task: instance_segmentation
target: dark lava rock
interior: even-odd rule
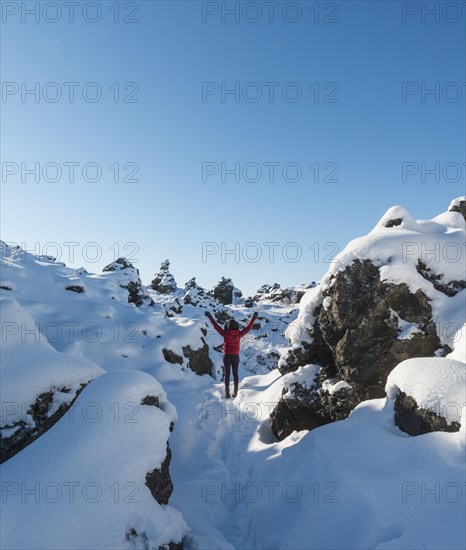
[[[151,282],[151,288],[156,291],[162,294],[167,294],[177,291],[177,286],[176,282],[170,271],[170,263],[168,259],[162,263],[158,272],[154,276],[154,278]]]
[[[281,440],[289,436],[293,431],[310,430],[329,423],[330,419],[320,405],[320,402],[317,384],[309,389],[302,386],[294,382],[289,390],[294,396],[286,398],[282,397],[277,405],[271,413],[269,422],[271,430],[277,439]],[[283,392],[287,393],[286,388]]]
[[[160,468],[155,469],[146,475],[146,484],[155,500],[160,504],[168,504],[171,495],[173,491],[173,484],[170,476],[169,469],[171,458],[171,451],[167,443],[167,455]]]
[[[19,427],[11,437],[0,437],[0,463],[4,462],[12,457],[34,441],[54,425],[71,407],[79,395],[86,384],[82,384],[75,396],[70,403],[60,405],[56,411],[52,414],[48,415],[49,409],[53,401],[54,392],[50,391],[40,394],[27,412],[32,418],[34,422],[34,426],[27,425],[24,420],[20,420],[16,423],[10,426],[3,426],[2,429]],[[69,392],[71,388],[60,388],[60,392],[65,393]]]
[[[447,283],[442,283],[443,276],[434,274],[430,268],[426,264],[419,259],[416,268],[419,274],[424,278],[432,283],[435,289],[450,297],[454,296],[460,291],[466,288],[466,280],[454,280]]]
[[[160,407],[159,398],[156,396],[146,396],[141,402],[142,405],[154,406],[158,408]]]
[[[403,431],[410,435],[415,436],[436,431],[453,432],[458,432],[461,426],[459,422],[454,421],[449,424],[445,418],[428,409],[419,408],[414,398],[405,394],[404,392],[400,392],[397,396],[394,403],[395,417],[395,424]]]
[[[363,400],[384,397],[386,379],[395,366],[404,360],[413,357],[429,357],[442,348],[432,316],[432,311],[428,298],[420,289],[412,294],[405,283],[397,285],[381,281],[379,269],[369,260],[357,260],[336,275],[323,296],[332,298],[325,309],[322,305],[313,312],[316,319],[311,332],[313,342],[309,344],[303,341],[299,347],[290,348],[279,362],[280,373],[285,374],[307,364],[316,364],[322,367],[318,382],[320,390],[324,380],[342,380],[350,385],[352,389],[343,389],[331,395],[323,391],[319,391],[319,398],[307,402],[305,398],[287,403],[279,402],[270,420],[272,431],[279,437],[296,429],[312,429],[319,423],[346,418],[354,407]],[[397,317],[392,312],[397,313],[400,318],[419,327],[419,331],[405,338],[400,334]]]
[[[194,372],[199,375],[207,374],[211,376],[213,375],[213,363],[209,356],[209,346],[202,336],[201,339],[203,346],[194,350],[188,345],[182,347],[184,357],[188,359],[188,367]]]
[[[67,290],[72,291],[78,293],[83,293],[84,291],[84,287],[79,285],[71,285],[64,288]]]
[[[168,349],[163,347],[162,352],[166,361],[173,364],[183,364],[183,358],[171,350]]]
[[[396,218],[394,219],[388,220],[385,225],[385,227],[389,228],[393,227],[400,226],[402,222],[402,218]]]
[[[228,305],[233,303],[233,299],[234,285],[231,279],[223,277],[217,284],[214,288],[212,292],[214,298],[224,305]]]
[[[458,201],[452,201],[454,202],[450,208],[449,211],[454,212],[458,212],[462,215],[466,222],[466,198],[462,197],[458,199],[456,200]]]
[[[251,297],[247,297],[245,300],[244,305],[246,308],[250,308],[254,307],[254,299]]]
[[[202,345],[199,349],[192,349],[190,345],[184,346],[182,347],[183,355],[188,361],[188,367],[194,372],[199,375],[207,374],[212,376],[213,372],[213,363],[209,356],[209,347],[203,336],[201,337]],[[183,357],[164,347],[162,351],[166,361],[173,364],[178,364],[182,365],[184,361]]]

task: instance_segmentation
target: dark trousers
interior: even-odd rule
[[[225,381],[225,388],[229,390],[230,376],[230,372],[232,369],[234,383],[234,387],[237,388],[239,383],[238,371],[239,363],[239,355],[235,354],[223,354],[223,361]]]

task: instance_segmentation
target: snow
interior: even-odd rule
[[[322,306],[323,305],[324,310],[328,310],[330,307],[332,303],[332,297],[328,296],[324,298],[323,302]]]
[[[194,350],[203,346],[201,328],[206,326],[205,318],[199,314],[188,319],[181,316],[168,318],[162,301],[151,308],[138,308],[133,304],[128,303],[128,291],[120,287],[125,270],[92,274],[50,262],[46,263],[38,261],[32,254],[3,246],[2,284],[15,290],[1,291],[4,296],[14,296],[34,321],[27,325],[29,331],[34,326],[44,335],[53,348],[70,356],[84,358],[107,371],[131,368],[149,372],[157,378],[158,370],[165,370],[166,363],[162,349],[167,348],[182,356],[182,347],[189,345]],[[81,295],[64,289],[71,284],[79,284],[86,289]],[[180,366],[174,366],[171,370],[174,377],[190,375]],[[163,339],[156,337],[163,334]]]
[[[404,340],[412,338],[416,333],[422,334],[425,332],[415,323],[411,323],[403,319],[399,316],[397,312],[390,308],[390,313],[392,317],[393,317],[397,320],[398,328],[398,334],[397,339]]]
[[[466,404],[466,363],[449,358],[431,357],[424,358],[414,358],[403,361],[389,375],[385,389],[389,400],[393,401],[400,391],[414,398],[419,408],[427,409],[446,418],[448,423],[455,421],[464,424],[465,420],[461,413],[462,409]]]
[[[328,379],[322,382],[322,390],[329,393],[331,395],[343,389],[350,389],[353,387],[345,381],[341,380],[342,381],[335,382],[332,380]]]
[[[267,416],[281,396],[284,381],[276,372],[246,377],[241,382],[239,395],[234,401],[221,399],[221,383],[193,389],[183,380],[179,386],[171,382],[167,389],[170,400],[177,405],[179,420],[171,439],[174,451],[171,469],[175,487],[171,504],[181,510],[192,530],[186,540],[186,548],[257,549],[305,548],[310,550],[335,549],[403,549],[422,548],[460,550],[464,547],[465,456],[459,434],[439,432],[412,438],[395,427],[392,400],[379,399],[361,403],[346,420],[330,424],[309,432],[295,432],[283,441],[276,442],[268,427]],[[297,375],[311,380],[312,365]]]
[[[466,324],[464,324],[456,333],[453,339],[453,343],[454,347],[453,351],[447,357],[466,363]]]
[[[453,200],[452,200],[448,208],[448,210],[450,210],[454,207],[459,207],[462,202],[466,202],[466,196],[461,196],[457,198]]]
[[[135,548],[124,537],[133,528],[141,537],[137,548],[141,548],[145,536],[152,549],[172,541],[179,543],[188,530],[180,512],[170,506],[161,506],[154,499],[145,483],[146,474],[159,467],[166,456],[166,443],[169,436],[170,416],[157,407],[140,404],[146,396],[159,396],[163,401],[165,393],[154,379],[146,373],[124,370],[101,375],[87,386],[64,417],[42,436],[2,466],[2,481],[3,493],[1,541],[2,548],[17,549],[86,549]]]
[[[320,365],[308,364],[300,367],[296,370],[283,376],[282,380],[284,387],[290,388],[288,392],[283,395],[284,399],[293,399],[294,397],[293,385],[297,384],[306,389],[311,389],[314,384],[321,369]]]
[[[39,395],[50,391],[54,393],[53,407],[48,410],[49,417],[62,404],[68,404],[74,399],[78,390],[92,379],[104,372],[100,367],[86,360],[56,351],[38,331],[32,318],[14,298],[0,298],[0,304],[2,311],[2,344],[0,352],[2,417],[0,421],[0,427],[11,426],[21,420],[34,428],[34,422],[28,411]],[[2,436],[6,437],[13,432],[2,431]],[[66,392],[60,391],[66,388]]]

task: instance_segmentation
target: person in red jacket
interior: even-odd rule
[[[238,370],[239,364],[240,342],[241,338],[245,336],[252,328],[258,315],[255,311],[248,324],[244,329],[240,330],[237,321],[231,319],[225,323],[224,329],[219,325],[209,312],[204,313],[208,317],[216,331],[224,338],[223,347],[223,362],[225,377],[225,397],[229,399],[230,395],[229,389],[230,383],[230,368],[233,372],[234,388],[233,398],[237,396],[239,383]]]

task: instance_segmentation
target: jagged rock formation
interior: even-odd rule
[[[119,287],[126,289],[128,292],[128,303],[133,303],[137,306],[141,306],[148,297],[139,275],[139,270],[132,265],[126,258],[120,257],[115,261],[103,268],[103,272],[116,272],[122,279],[119,283]]]
[[[459,422],[455,421],[448,423],[446,419],[442,416],[433,412],[418,406],[415,399],[401,391],[396,398],[394,405],[395,415],[395,424],[403,431],[410,435],[415,436],[435,431],[456,432],[460,430],[461,426]]]
[[[48,391],[38,395],[36,400],[24,413],[32,419],[32,423],[21,419],[7,426],[2,426],[2,432],[0,435],[0,464],[8,460],[33,442],[48,430],[65,415],[74,403],[86,384],[82,384],[79,390],[77,390],[72,400],[59,406],[54,412],[50,412],[54,409],[53,404],[54,398],[57,393],[66,394],[70,393],[70,388],[61,388],[54,391]],[[8,407],[8,402],[2,405]]]
[[[460,291],[466,288],[466,280],[453,280],[445,282],[443,274],[435,274],[430,267],[428,267],[422,260],[418,260],[416,267],[419,274],[424,278],[433,284],[434,288],[439,291],[448,296],[455,296]]]
[[[196,278],[192,277],[185,285],[185,292],[183,296],[183,301],[185,305],[203,306],[207,297],[205,290],[196,283]]]
[[[155,274],[154,278],[151,282],[151,288],[156,291],[162,294],[167,294],[177,291],[177,286],[176,282],[170,271],[170,263],[168,259],[161,263],[159,271]]]
[[[183,357],[169,349],[165,348],[162,350],[165,360],[170,363],[184,365],[184,359],[187,359],[187,366],[194,372],[199,375],[207,374],[211,376],[213,375],[213,363],[209,356],[209,347],[203,336],[201,337],[202,345],[199,349],[192,349],[190,345],[182,346]]]
[[[171,495],[173,491],[173,483],[170,476],[169,467],[172,455],[169,446],[167,442],[167,454],[165,459],[159,468],[153,470],[146,475],[146,484],[155,500],[160,504],[168,504]]]
[[[451,299],[466,286],[464,279],[464,266],[456,265],[448,274],[462,275],[446,282],[441,269],[452,269],[450,265],[427,265],[428,259],[422,255],[422,246],[430,235],[404,209],[397,207],[387,213],[368,237],[354,241],[340,257],[340,263],[329,271],[319,286],[313,289],[302,309],[301,321],[286,331],[292,345],[281,358],[278,366],[282,374],[291,373],[306,365],[317,365],[320,369],[310,388],[300,388],[299,380],[292,388],[284,377],[284,394],[270,417],[270,427],[279,440],[298,429],[311,429],[329,422],[346,418],[353,408],[361,401],[385,396],[385,383],[390,372],[401,362],[409,358],[445,355],[452,350],[440,337],[432,304],[433,295],[437,298],[439,292]],[[437,222],[439,229],[433,229],[433,239],[438,239],[441,223],[458,225],[458,219],[446,216]],[[401,251],[405,242],[395,232],[405,232],[409,235],[411,248]],[[387,274],[391,268],[396,282],[391,281]],[[378,234],[383,247],[376,248]],[[406,251],[416,250],[415,254],[406,255]],[[460,301],[455,306],[459,312]]]
[[[199,375],[207,374],[212,376],[213,372],[213,363],[209,356],[209,347],[207,343],[204,338],[201,338],[203,346],[199,348],[194,350],[188,345],[183,347],[183,353],[184,357],[188,360],[188,367],[194,372]]]

